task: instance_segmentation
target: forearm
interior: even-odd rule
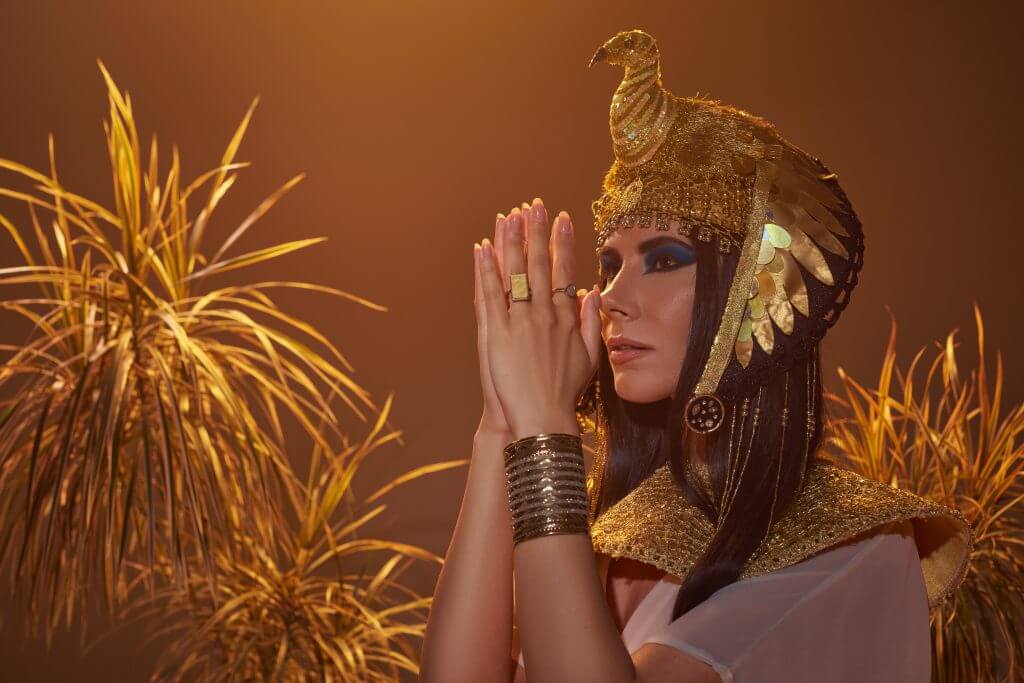
[[[588,534],[566,533],[528,539],[515,546],[513,555],[516,610],[521,645],[530,683],[573,681],[621,683],[635,680],[634,667],[609,610],[597,568],[596,557]],[[536,432],[561,432],[579,434],[566,418]]]
[[[530,683],[573,681],[621,683],[634,680],[635,673],[632,660],[615,625],[602,588],[589,535],[563,534],[530,539],[516,546],[514,553],[514,576],[520,640]]]
[[[512,543],[511,518],[508,508],[502,452],[503,447],[512,440],[512,436],[480,430],[474,437],[473,451],[465,492],[453,535],[436,587],[422,647],[420,681],[424,683],[443,682],[450,683],[510,680],[512,675],[510,655],[512,640],[513,611],[512,594]]]

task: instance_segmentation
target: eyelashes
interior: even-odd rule
[[[681,246],[675,247],[670,246],[652,251],[645,256],[645,273],[672,271],[696,263],[696,257],[693,251]],[[601,261],[599,269],[599,283],[603,288],[616,271],[619,265],[616,259],[607,258]]]
[[[654,250],[648,254],[645,260],[648,266],[648,270],[654,270],[657,263],[666,259],[673,260],[675,264],[670,270],[679,267],[690,265],[696,262],[696,256],[695,252],[681,245],[673,245]]]

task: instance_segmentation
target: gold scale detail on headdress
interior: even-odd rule
[[[711,352],[696,388],[696,396],[714,395],[725,381],[732,396],[750,392],[822,337],[844,306],[861,265],[863,243],[860,225],[833,174],[820,162],[784,139],[770,122],[738,109],[708,99],[675,97],[662,86],[658,45],[649,34],[636,30],[618,33],[597,51],[591,61],[621,65],[626,72],[610,103],[610,127],[615,159],[604,179],[602,196],[593,204],[598,250],[615,230],[641,227],[670,231],[705,242],[716,241],[720,252],[739,251],[738,265]],[[819,298],[812,307],[804,272],[814,279]],[[752,363],[755,341],[764,354],[751,372],[743,373]],[[806,319],[802,334],[796,339],[795,311]],[[772,324],[784,335],[794,337],[785,349]],[[831,253],[840,272],[835,272],[821,250]],[[726,371],[734,357],[738,365],[729,376]]]
[[[804,487],[780,518],[772,524],[763,543],[748,561],[739,579],[760,575],[797,563],[833,546],[890,523],[911,520],[931,608],[935,607],[953,593],[964,577],[974,540],[971,525],[960,512],[912,493],[862,476],[826,460],[816,460],[809,466]],[[715,529],[703,512],[683,496],[668,465],[663,465],[623,498],[602,513],[591,526],[593,550],[614,557],[628,557],[684,579],[711,542]]]

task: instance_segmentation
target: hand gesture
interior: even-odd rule
[[[484,298],[480,268],[479,247],[474,244],[474,307],[478,326],[477,344],[480,376],[484,407],[478,430],[505,435],[511,435],[511,429],[505,418],[492,381],[487,352],[488,338],[488,329],[486,313],[484,309]],[[499,270],[502,266],[506,219],[500,212],[495,219],[494,244],[499,257]]]
[[[514,439],[543,432],[577,432],[575,401],[597,368],[601,342],[600,295],[596,287],[581,297],[567,295],[565,290],[552,292],[552,288],[565,288],[574,282],[575,274],[573,225],[566,212],[560,213],[551,228],[543,202],[536,198],[531,206],[513,210],[507,218],[498,217],[495,243],[501,242],[501,257],[487,238],[481,246],[474,244],[477,297],[483,303],[478,308],[478,339],[483,338],[481,368],[488,368],[494,392]],[[512,274],[527,273],[530,295],[529,301],[512,301],[506,295]]]

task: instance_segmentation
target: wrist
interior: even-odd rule
[[[508,504],[512,519],[514,547],[527,540],[541,536],[561,534],[587,534],[589,529],[588,520],[588,505],[585,496],[585,465],[579,437],[558,423],[552,421],[536,424],[539,434],[528,435],[510,444],[504,449]]]
[[[525,421],[516,425],[511,432],[512,441],[540,434],[562,433],[577,436],[581,435],[579,424],[574,413],[567,415],[561,415],[551,418]]]
[[[474,437],[474,441],[486,441],[499,443],[502,447],[514,440],[513,432],[506,426],[492,424],[481,421],[477,428]]]

